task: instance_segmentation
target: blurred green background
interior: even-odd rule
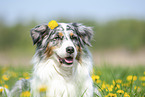
[[[144,20],[130,19],[125,19],[113,20],[102,24],[98,22],[94,22],[93,20],[81,20],[80,18],[80,21],[76,21],[74,22],[79,22],[84,24],[84,25],[93,27],[94,33],[92,44],[93,45],[92,49],[93,51],[98,50],[103,50],[107,49],[118,48],[122,47],[130,50],[135,51],[145,47],[145,22]],[[4,24],[4,23],[1,18],[0,21],[0,50],[3,51],[15,51],[15,50],[26,53],[26,51],[30,52],[34,47],[33,48],[32,43],[30,35],[30,30],[34,27],[39,24],[41,24],[41,22],[38,23],[38,21],[30,21],[30,23],[28,24],[24,24],[21,22],[18,23],[12,26],[8,26]],[[56,21],[61,22],[72,22],[71,20],[59,19]]]
[[[104,23],[96,22],[92,21],[94,20],[81,20],[80,18],[80,21],[73,21],[75,22],[79,22],[84,24],[85,25],[93,27],[94,33],[93,39],[92,42],[93,47],[89,48],[93,51],[91,52],[105,52],[103,51],[118,49],[118,51],[123,48],[132,53],[135,53],[145,48],[145,22],[144,20],[130,19],[126,19],[112,20]],[[34,21],[34,20],[29,22],[28,24],[23,24],[23,22],[16,23],[15,25],[11,26],[5,25],[4,20],[3,22],[1,18],[0,20],[0,50],[1,56],[0,57],[4,57],[2,55],[3,53],[6,58],[7,55],[9,59],[12,58],[18,58],[23,58],[23,57],[27,59],[28,58],[30,59],[34,53],[35,49],[35,46],[32,45],[32,41],[30,35],[30,30],[35,26],[41,23],[42,22]],[[56,21],[61,22],[72,22],[71,20],[63,19],[59,19]],[[22,60],[25,62],[24,60],[26,59]],[[23,66],[25,64],[24,62]],[[3,61],[5,60],[0,60]],[[5,62],[8,63],[10,62]]]
[[[145,5],[145,1],[141,0],[136,1],[128,0],[123,0],[119,1],[113,0],[109,1],[101,0],[103,1],[95,0],[91,0],[87,1],[81,0],[74,0],[70,3],[66,0],[58,1],[40,0],[42,1],[33,0],[31,1],[27,0],[23,1],[16,0],[12,1],[2,1],[0,4],[0,65],[26,65],[30,64],[31,59],[35,51],[35,46],[32,45],[32,41],[30,35],[30,30],[34,27],[39,24],[47,23],[52,20],[56,20],[58,22],[77,22],[82,23],[87,26],[93,27],[94,32],[94,36],[92,42],[93,47],[90,47],[91,52],[92,50],[95,65],[104,63],[115,64],[125,64],[132,65],[136,64],[145,65],[145,11],[144,13]]]

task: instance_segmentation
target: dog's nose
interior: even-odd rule
[[[66,52],[71,54],[74,53],[74,48],[71,46],[70,46],[66,48]]]

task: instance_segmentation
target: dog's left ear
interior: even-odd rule
[[[93,34],[93,31],[91,27],[87,27],[81,24],[76,23],[72,23],[72,24],[75,28],[76,32],[81,39],[80,42],[81,40],[81,45],[84,46],[84,44],[89,45],[87,46],[91,46],[91,42],[90,42],[92,38]]]

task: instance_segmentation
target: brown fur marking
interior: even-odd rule
[[[70,32],[70,36],[73,36],[75,34],[71,33]]]
[[[63,33],[61,32],[59,32],[59,36],[63,36]]]
[[[80,47],[78,46],[76,46],[77,50],[78,54],[77,52],[76,60],[79,60],[77,61],[81,63],[81,55],[82,51]]]
[[[49,44],[48,44],[46,49],[45,52],[47,58],[49,58],[53,53],[53,51],[54,47],[49,47]]]

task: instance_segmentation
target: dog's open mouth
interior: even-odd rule
[[[62,64],[70,65],[73,64],[73,57],[69,56],[64,58],[62,58],[57,55],[59,59],[59,62]]]

